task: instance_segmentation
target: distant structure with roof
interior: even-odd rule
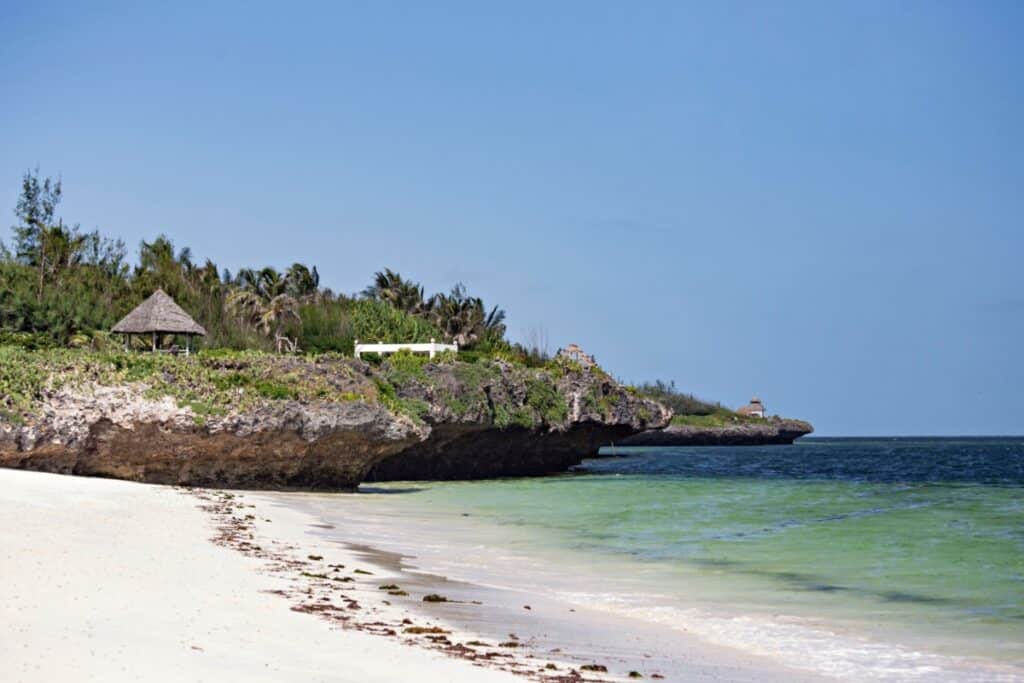
[[[192,336],[206,336],[206,330],[196,322],[167,294],[161,289],[157,289],[153,294],[133,310],[112,328],[112,333],[124,335],[125,350],[129,349],[129,340],[132,335],[150,337],[152,351],[179,352],[176,348],[166,350],[160,349],[160,337],[167,334],[184,335],[186,339],[184,354],[190,355]]]
[[[576,344],[570,344],[556,352],[556,357],[566,359],[578,363],[586,368],[592,367],[596,365],[596,361],[594,357],[585,353],[581,347]]]
[[[739,408],[736,412],[742,416],[763,418],[766,417],[766,409],[761,399],[755,396],[751,400],[748,404]]]

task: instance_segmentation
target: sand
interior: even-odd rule
[[[403,557],[346,541],[343,514],[330,526],[304,503],[322,496],[177,488],[0,469],[0,681],[346,681],[491,682],[533,680],[548,681],[623,681],[635,669],[647,679],[773,683],[819,680],[812,673],[790,670],[759,657],[706,643],[679,632],[510,590],[471,584],[411,570]],[[423,602],[423,597],[438,591],[453,601],[439,604]],[[584,664],[607,664],[608,673],[585,671]],[[330,508],[341,510],[342,499],[330,499]],[[399,583],[403,593],[388,594]]]
[[[211,516],[198,508],[196,499],[176,489],[125,482],[16,471],[0,469],[0,681],[414,681],[477,682],[524,680],[508,673],[477,667],[466,661],[405,644],[396,639],[341,628],[315,616],[292,611],[292,602],[268,591],[288,589],[290,583],[282,576],[265,571],[265,562],[209,542],[216,531]]]

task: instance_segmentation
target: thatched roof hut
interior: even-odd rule
[[[206,336],[206,330],[189,316],[172,298],[161,289],[157,289],[152,295],[128,314],[112,328],[112,333],[128,335],[152,335],[153,350],[157,350],[157,336],[164,334],[181,334],[190,339],[193,335]]]

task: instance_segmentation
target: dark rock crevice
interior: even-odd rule
[[[596,453],[605,445],[635,432],[629,425],[609,425],[591,422],[575,423],[564,431],[539,431],[521,427],[499,428],[459,425],[443,425],[435,427],[427,439],[380,461],[370,470],[366,481],[486,479],[498,477],[533,476],[564,472]]]

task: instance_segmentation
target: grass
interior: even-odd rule
[[[279,401],[377,403],[422,425],[431,415],[432,403],[445,406],[456,419],[479,414],[484,421],[489,416],[496,427],[534,429],[541,426],[563,424],[568,418],[568,402],[557,384],[574,369],[562,362],[541,369],[482,357],[468,364],[450,355],[433,360],[421,355],[400,353],[389,356],[367,374],[365,365],[336,353],[304,356],[283,356],[257,351],[205,350],[187,357],[116,350],[58,349],[28,350],[19,346],[0,346],[0,421],[21,424],[39,414],[44,401],[56,389],[82,389],[92,386],[133,386],[148,399],[170,398],[194,413],[197,425],[203,426],[212,419],[247,412]],[[583,398],[603,414],[609,414],[614,397],[604,396],[597,389]]]
[[[526,404],[538,412],[547,422],[551,424],[564,422],[568,415],[568,405],[564,396],[560,394],[554,384],[546,374],[538,373],[527,380]]]
[[[671,421],[671,425],[714,428],[723,427],[739,424],[764,421],[758,418],[744,416],[724,408],[717,408],[713,413],[698,415],[674,415]]]
[[[60,388],[78,388],[91,385],[114,386],[137,383],[148,398],[173,397],[181,407],[189,407],[196,415],[197,421],[257,407],[268,402],[287,400],[338,402],[357,400],[376,400],[377,392],[369,380],[349,371],[345,361],[328,361],[280,356],[258,352],[201,352],[190,357],[128,352],[100,352],[71,349],[47,349],[32,351],[12,346],[0,346],[0,409],[10,419],[30,417],[50,392]]]

